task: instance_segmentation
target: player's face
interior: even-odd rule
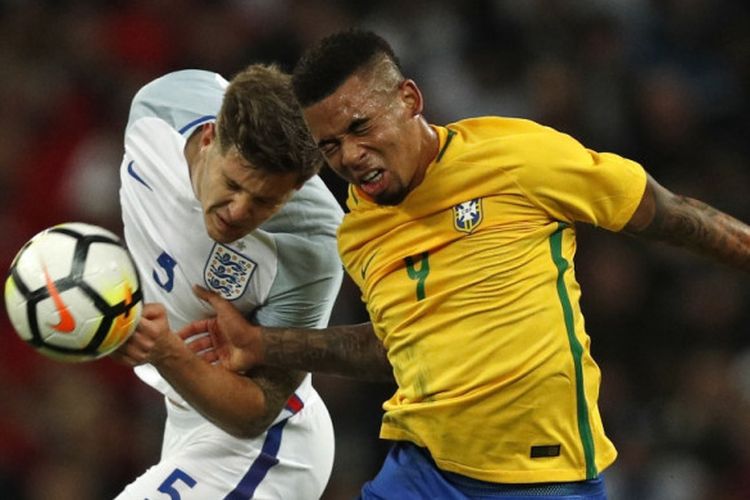
[[[381,205],[397,205],[421,181],[426,163],[421,161],[422,149],[420,127],[424,123],[421,119],[422,97],[415,83],[408,79],[396,85],[376,78],[368,78],[358,73],[347,79],[332,95],[304,109],[304,115],[310,131],[329,165],[339,176],[358,187]]]
[[[204,220],[208,235],[214,240],[221,243],[230,243],[246,235],[276,213],[300,186],[296,175],[292,173],[274,174],[252,167],[240,156],[236,148],[230,148],[226,155],[222,155],[211,131],[207,141],[201,136],[201,145],[197,160],[191,172],[191,178],[194,192],[203,209]]]

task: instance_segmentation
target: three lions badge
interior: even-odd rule
[[[209,289],[218,293],[227,300],[234,300],[243,295],[258,264],[246,256],[224,245],[217,243],[213,248],[206,264],[204,272],[204,278]]]

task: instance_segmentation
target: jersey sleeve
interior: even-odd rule
[[[282,235],[277,237],[279,263],[276,279],[266,302],[255,311],[253,320],[257,323],[268,326],[284,326],[314,328],[322,328],[328,324],[331,312],[343,278],[343,269],[336,251],[334,242],[326,239],[315,241],[296,235]]]
[[[343,276],[343,267],[337,252],[336,233],[343,216],[341,207],[320,178],[315,176],[307,182],[279,212],[260,227],[274,237],[277,249],[277,269],[275,278],[266,300],[254,313],[254,321],[265,326],[286,326],[320,328],[327,325]]]
[[[571,223],[580,221],[614,231],[619,231],[627,224],[641,201],[646,185],[646,172],[640,164],[613,153],[600,153],[587,149],[574,139],[566,134],[550,131],[538,143],[537,147],[529,148],[528,163],[522,168],[516,170],[518,187],[537,205],[558,220]]]

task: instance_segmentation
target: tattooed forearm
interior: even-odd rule
[[[387,359],[385,349],[373,332],[371,324],[337,326],[322,330],[309,329],[263,328],[264,363],[271,365],[282,365],[287,368],[316,372],[374,381],[393,381],[392,369]]]
[[[653,219],[650,224],[641,231],[641,235],[664,241],[691,249],[697,252],[714,258],[730,266],[750,271],[750,227],[738,220],[698,200],[670,194],[669,196],[658,196],[655,200],[655,209]]]
[[[304,372],[286,370],[274,367],[263,366],[251,369],[245,375],[251,379],[260,389],[263,393],[265,404],[263,414],[254,419],[248,419],[245,425],[245,434],[249,436],[256,436],[266,431],[305,376]]]

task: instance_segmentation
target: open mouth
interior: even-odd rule
[[[360,188],[369,195],[374,195],[382,191],[386,186],[386,172],[381,169],[377,169],[367,173],[367,174],[360,179]]]

